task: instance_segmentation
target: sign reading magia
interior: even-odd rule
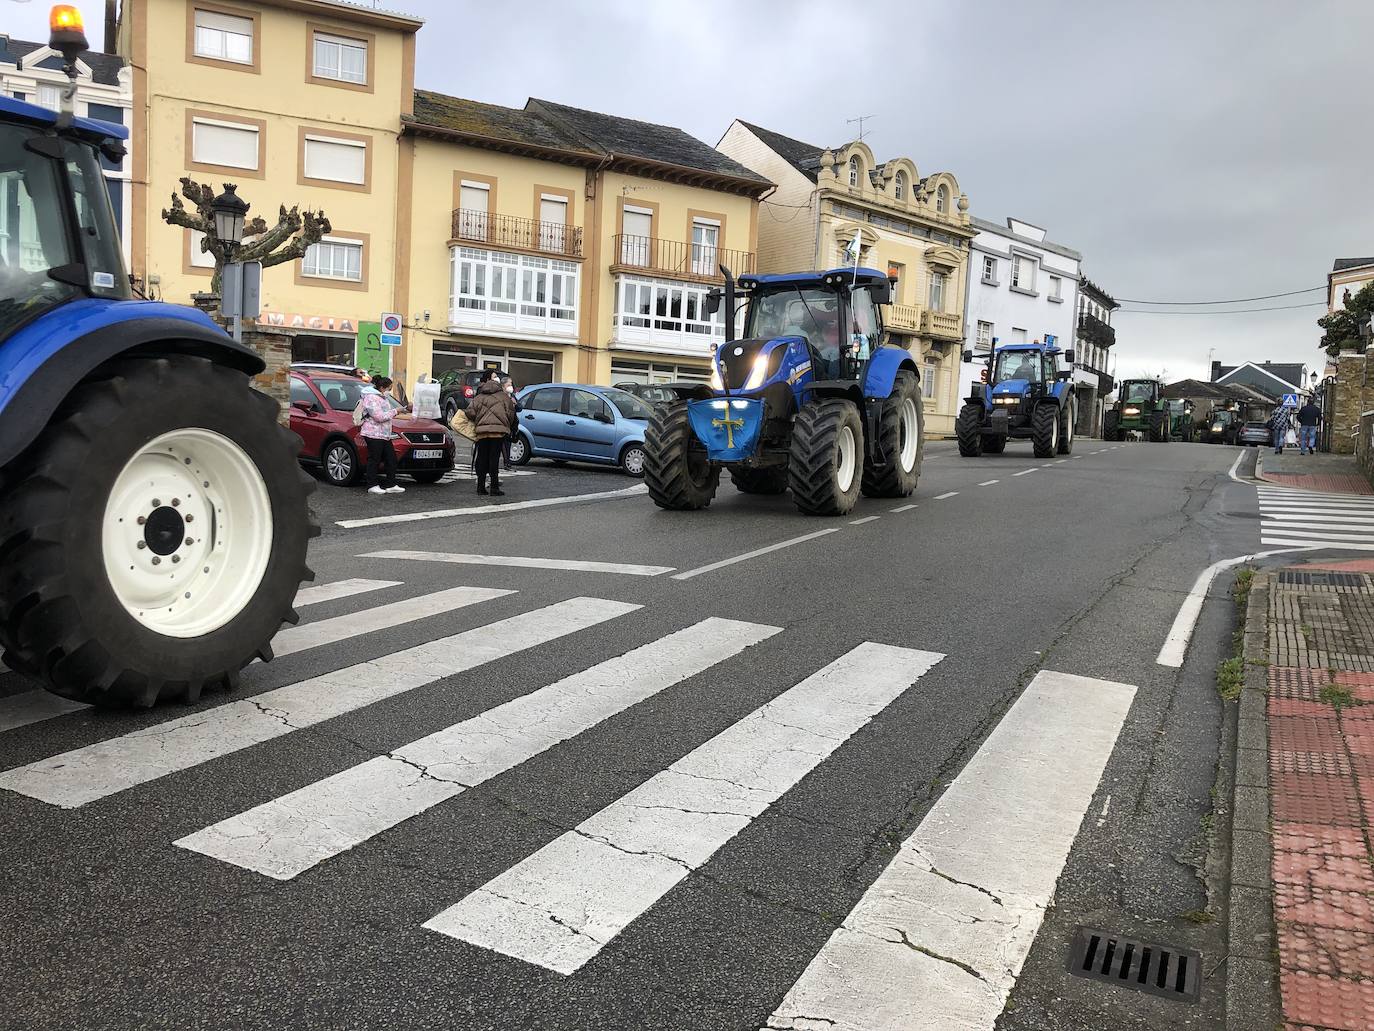
[[[255,320],[260,327],[274,327],[339,332],[355,334],[359,331],[359,323],[352,318],[336,316],[314,316],[288,312],[262,311]]]

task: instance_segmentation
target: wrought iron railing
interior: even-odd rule
[[[1115,344],[1115,331],[1113,327],[1091,314],[1084,312],[1079,314],[1078,327],[1078,334],[1084,341],[1098,347],[1109,348]]]
[[[460,208],[452,211],[452,238],[457,242],[497,249],[509,249],[535,252],[570,258],[581,258],[583,254],[582,228],[564,224],[490,213],[478,210]]]
[[[622,234],[613,237],[612,266],[644,270],[648,273],[665,275],[676,278],[689,277],[720,280],[719,266],[724,265],[736,276],[755,271],[755,256],[754,252],[726,249],[709,245]]]

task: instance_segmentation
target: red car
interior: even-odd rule
[[[303,465],[320,467],[327,482],[339,486],[347,486],[357,482],[366,465],[366,445],[361,442],[361,427],[353,425],[352,416],[366,383],[348,374],[321,370],[294,371],[290,372],[290,428],[302,438],[303,445],[298,458]],[[397,458],[397,470],[420,483],[435,483],[455,466],[455,444],[446,428],[437,421],[420,419],[395,422],[392,442]]]

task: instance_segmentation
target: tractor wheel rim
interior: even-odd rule
[[[918,416],[914,400],[909,397],[903,399],[900,411],[899,426],[899,448],[901,467],[904,472],[909,472],[914,468],[916,456],[920,445]]]
[[[347,479],[351,474],[352,468],[352,459],[347,449],[342,445],[336,445],[329,450],[326,459],[327,472],[332,481],[340,483]]]
[[[856,444],[854,432],[850,426],[845,425],[840,428],[837,441],[837,462],[836,481],[841,493],[848,493],[853,483],[856,466]]]
[[[510,450],[510,463],[517,464],[524,459],[526,446],[522,438],[516,438],[511,441]]]
[[[640,448],[635,447],[628,450],[624,455],[623,464],[624,469],[629,473],[637,475],[643,472],[645,458],[644,453]]]
[[[1059,423],[1057,415],[1052,423],[1051,430],[1051,438],[1050,442],[1052,447],[1057,447],[1059,435]]]
[[[182,428],[159,436],[142,447],[123,467],[110,491],[102,522],[102,550],[106,576],[119,603],[141,626],[167,637],[190,638],[212,633],[238,616],[251,602],[267,570],[272,548],[273,528],[270,495],[253,460],[231,439],[204,428]]]

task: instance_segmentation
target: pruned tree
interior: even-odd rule
[[[307,249],[332,230],[331,223],[323,211],[300,211],[298,207],[281,205],[275,226],[269,227],[261,217],[254,216],[245,223],[244,240],[251,240],[238,248],[236,256],[239,261],[260,261],[266,268],[303,257]],[[200,247],[216,261],[210,291],[218,293],[223,265],[230,259],[230,246],[218,237],[211,205],[216,195],[210,184],[195,182],[188,177],[182,177],[180,195],[171,195],[171,207],[162,211],[160,216],[169,224],[195,230],[204,234]],[[194,206],[194,210],[186,208],[183,197]],[[227,188],[233,184],[222,184]]]

